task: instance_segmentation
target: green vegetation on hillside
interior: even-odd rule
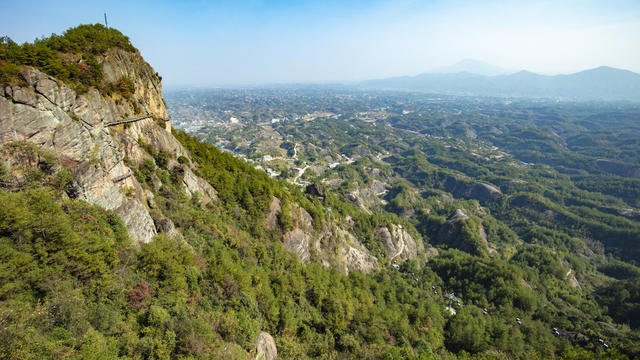
[[[131,44],[128,38],[116,29],[106,28],[101,24],[94,25],[81,25],[68,30],[62,35],[53,34],[49,37],[38,39],[32,43],[17,44],[8,37],[0,37],[0,84],[11,82],[19,75],[19,66],[32,66],[64,82],[79,93],[86,91],[90,87],[100,88],[103,75],[101,65],[96,57],[105,55],[108,49],[116,47],[133,52],[137,51]]]
[[[178,172],[169,172],[161,155],[135,172],[143,184],[157,176],[164,184],[154,199],[158,209],[171,218],[182,232],[184,240],[160,235],[152,242],[138,248],[131,245],[121,221],[112,213],[76,200],[64,200],[55,187],[36,188],[28,185],[19,192],[0,191],[4,208],[0,211],[1,263],[0,270],[2,321],[0,325],[0,356],[4,358],[83,358],[98,353],[104,358],[149,358],[192,357],[244,358],[253,348],[253,341],[260,331],[269,331],[275,338],[281,358],[361,358],[384,359],[419,358],[467,358],[468,352],[483,357],[570,357],[576,353],[593,358],[597,352],[583,353],[566,339],[554,337],[550,330],[551,324],[569,330],[575,327],[574,321],[586,315],[572,310],[566,318],[565,299],[572,299],[572,305],[594,313],[593,303],[580,301],[571,290],[556,279],[564,272],[555,258],[542,248],[521,249],[513,265],[498,259],[481,260],[455,250],[446,251],[429,266],[418,268],[413,260],[406,263],[397,271],[391,268],[368,275],[356,272],[347,276],[315,264],[304,264],[283,248],[278,236],[260,227],[272,193],[305,205],[313,212],[314,202],[235,159],[178,131],[175,136],[192,152],[192,160],[202,165],[199,172],[220,189],[229,189],[216,203],[203,208],[197,198],[189,200],[184,194]],[[452,290],[464,301],[454,318],[444,310],[447,300],[441,295]],[[526,278],[530,285],[545,291],[540,296],[529,291],[519,283]],[[332,201],[337,211],[356,213],[348,204]],[[615,350],[606,353],[611,358],[625,358]],[[521,326],[514,322],[515,316],[524,319]],[[598,344],[585,344],[592,349]]]
[[[435,102],[411,95],[349,94],[330,101],[332,95],[302,92],[292,97],[301,103],[251,97],[242,92],[223,96],[221,103],[243,113],[255,107],[250,126],[205,134],[211,139],[228,136],[228,144],[247,144],[232,149],[258,150],[250,135],[286,138],[274,155],[284,153],[295,166],[313,165],[299,178],[324,185],[324,200],[286,181],[282,173],[278,179],[180,130],[172,132],[189,154],[177,158],[137,139],[143,153],[139,163],[123,158],[145,193],[149,213],[156,224],[175,224],[175,237],[160,232],[151,242],[134,244],[121,220],[115,213],[70,197],[72,174],[56,156],[24,141],[1,146],[0,203],[0,359],[211,359],[246,359],[255,355],[255,339],[262,330],[273,335],[281,359],[586,359],[627,359],[640,357],[639,220],[635,171],[634,134],[609,134],[620,150],[600,160],[608,146],[596,132],[580,137],[594,109],[561,109],[572,116],[565,121],[548,110],[527,103],[508,106],[501,103]],[[126,36],[95,24],[72,29],[63,34],[20,46],[5,38],[0,49],[4,81],[14,81],[18,66],[34,66],[73,85],[78,91],[100,84],[99,70],[82,72],[81,65],[97,59],[113,46],[134,52]],[[284,234],[302,224],[294,209],[304,209],[309,215],[308,226],[332,252],[332,230],[349,231],[378,261],[373,271],[344,273],[319,262],[317,252],[305,263],[283,245]],[[393,258],[375,230],[399,225],[426,249],[404,263]],[[190,170],[216,188],[217,200],[205,203],[199,194],[186,195],[184,179]],[[131,79],[126,78],[101,90],[129,95],[134,91]],[[265,225],[274,196],[282,205],[274,227]],[[272,117],[308,111],[317,115],[272,123]],[[624,108],[612,118],[623,126],[637,110]],[[138,196],[136,189],[126,188],[125,196]],[[322,111],[341,112],[342,116],[328,116]],[[625,160],[628,167],[621,170],[616,166]]]
[[[351,230],[376,255],[381,247],[372,239],[370,229],[380,224],[400,223],[418,232],[415,236],[440,252],[424,266],[435,273],[444,288],[463,298],[465,318],[474,305],[510,325],[517,318],[526,319],[518,329],[534,319],[540,342],[546,342],[545,331],[554,335],[549,344],[560,338],[596,354],[604,344],[638,357],[637,315],[637,276],[640,246],[636,183],[640,161],[636,150],[640,132],[634,121],[639,108],[631,104],[578,103],[549,103],[524,100],[505,102],[494,99],[445,98],[435,100],[425,95],[313,89],[258,89],[249,91],[217,90],[173,94],[181,103],[169,100],[179,114],[195,102],[212,118],[210,126],[196,131],[198,136],[245,157],[254,164],[280,171],[279,178],[293,179],[301,167],[310,166],[298,180],[323,183],[329,195],[325,204],[331,207],[338,218],[349,216],[354,223]],[[445,348],[460,355],[462,350],[475,353],[508,348],[495,338],[500,332],[491,322],[473,321],[462,326],[479,334],[466,337],[467,343],[453,340],[452,336],[464,337],[465,331],[449,331],[451,322],[444,321]],[[242,118],[240,124],[227,124],[224,120],[227,112]],[[587,357],[583,351],[563,353],[570,358]],[[466,218],[448,221],[460,209]],[[276,160],[263,160],[263,154],[281,157]],[[280,149],[275,154],[268,153],[269,145]],[[332,201],[350,199],[351,205]],[[318,117],[303,114],[328,114]]]

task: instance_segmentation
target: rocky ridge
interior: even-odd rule
[[[378,260],[348,231],[334,224],[327,224],[320,230],[315,229],[312,217],[305,209],[293,203],[291,214],[296,226],[284,234],[283,239],[284,246],[301,260],[306,262],[315,261],[326,267],[334,267],[344,273],[355,271],[369,272],[377,266]]]
[[[137,241],[149,242],[159,230],[175,229],[168,219],[162,218],[155,222],[149,212],[147,196],[127,165],[125,159],[130,159],[136,166],[151,157],[142,145],[146,144],[175,158],[181,156],[188,157],[188,153],[171,133],[171,126],[162,96],[160,78],[139,54],[113,48],[98,60],[102,62],[105,84],[116,82],[126,75],[135,84],[135,91],[127,98],[118,93],[107,95],[93,88],[82,94],[78,94],[62,82],[33,68],[23,67],[20,73],[22,80],[19,84],[0,87],[0,146],[18,142],[29,142],[44,150],[56,155],[63,167],[71,170],[73,179],[67,192],[69,196],[115,211],[123,220],[131,236]],[[198,192],[205,203],[216,199],[215,190],[205,181],[197,177],[189,166],[183,166],[174,161],[169,167],[182,166],[188,196]],[[109,123],[149,113],[149,118],[133,123],[108,127]]]

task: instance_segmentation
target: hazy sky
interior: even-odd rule
[[[17,42],[31,41],[35,37],[57,33],[81,23],[103,22],[103,13],[107,12],[109,24],[125,33],[146,59],[163,77],[165,86],[202,86],[275,82],[304,82],[347,81],[416,74],[469,57],[512,69],[524,69],[544,73],[568,73],[604,65],[640,72],[640,1],[587,1],[423,1],[401,0],[385,1],[335,0],[313,1],[196,1],[87,1],[0,1],[0,34],[9,36]]]

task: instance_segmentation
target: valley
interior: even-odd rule
[[[264,89],[243,89],[188,94],[206,107],[221,109],[211,122],[190,131],[201,140],[216,145],[272,177],[303,187],[320,183],[329,195],[324,205],[339,209],[340,205],[331,203],[331,197],[346,199],[366,214],[400,219],[417,231],[414,236],[424,241],[428,264],[441,261],[459,251],[492,264],[518,264],[524,272],[522,284],[543,299],[545,309],[564,308],[568,298],[552,294],[559,285],[578,298],[590,293],[601,299],[605,298],[602,287],[616,277],[607,271],[613,258],[635,268],[640,257],[639,179],[636,171],[640,168],[637,147],[640,142],[640,108],[637,104],[597,102],[583,103],[539,100],[466,97],[351,90],[304,89],[300,90]],[[382,262],[400,270],[392,251],[385,259],[375,238],[365,232],[359,233],[356,225],[354,234]],[[469,281],[454,275],[463,268],[454,266],[443,280],[447,288],[467,298],[477,296],[465,286]],[[178,119],[186,93],[167,94],[170,113]],[[554,258],[559,271],[553,281],[538,259]],[[495,308],[497,299],[483,298],[476,306]],[[624,322],[636,316],[633,311],[618,320]],[[228,101],[241,91],[243,100]],[[225,116],[233,116],[237,121],[229,122]],[[256,111],[246,110],[250,102]]]

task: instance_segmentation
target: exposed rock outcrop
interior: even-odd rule
[[[281,212],[281,201],[277,197],[273,197],[269,207],[269,211],[265,219],[265,226],[270,230],[275,230],[278,225],[278,217]]]
[[[160,233],[165,233],[167,236],[172,237],[181,237],[181,235],[176,229],[174,224],[170,219],[166,218],[163,218],[156,222],[156,230]]]
[[[188,167],[184,171],[183,183],[184,183],[187,195],[190,199],[194,194],[198,193],[203,206],[207,205],[210,201],[217,202],[217,195],[215,190],[208,182],[201,178],[196,176]]]
[[[259,360],[273,360],[277,358],[277,349],[276,344],[272,336],[265,332],[260,332],[260,333],[254,342],[255,344],[255,357],[252,359]]]
[[[149,242],[155,234],[153,222],[140,198],[126,198],[124,187],[140,188],[133,176],[117,184],[112,180],[131,171],[123,162],[124,152],[106,129],[89,125],[97,121],[78,121],[77,108],[87,117],[86,104],[92,100],[83,95],[77,97],[74,91],[61,82],[35,69],[23,68],[22,75],[29,87],[10,86],[5,88],[0,99],[0,142],[3,144],[20,141],[28,141],[41,148],[57,155],[63,166],[70,168],[74,173],[73,189],[72,193],[81,199],[115,211],[121,216],[132,236],[143,242]],[[103,117],[103,113],[95,113],[94,119]],[[101,108],[100,104],[94,104],[96,108]],[[111,108],[116,110],[115,102]]]
[[[373,206],[381,204],[383,205],[387,204],[385,200],[381,199],[387,192],[387,184],[376,179],[372,181],[370,185],[366,187],[361,187],[354,190],[347,195],[347,197],[365,211],[365,212],[370,213],[369,208]]]
[[[135,85],[135,92],[127,99],[117,94],[106,96],[93,88],[82,94],[78,94],[62,82],[33,68],[23,67],[20,72],[25,84],[0,87],[0,144],[26,141],[56,155],[62,166],[72,171],[73,180],[67,192],[71,196],[115,211],[123,220],[131,236],[137,241],[150,242],[156,233],[156,227],[149,213],[145,196],[131,169],[125,163],[125,158],[131,159],[137,166],[151,157],[144,148],[145,144],[172,157],[188,156],[187,152],[170,132],[170,125],[161,92],[160,78],[139,54],[118,49],[111,49],[101,59],[105,83],[115,83],[123,76],[129,77]],[[216,200],[215,190],[205,181],[194,175],[190,168],[185,168],[183,180],[188,197],[199,191],[204,204]],[[115,127],[104,127],[107,123],[146,113],[154,117]]]
[[[379,227],[374,232],[374,237],[385,246],[391,260],[395,260],[399,262],[403,262],[417,257],[419,251],[425,250],[421,241],[415,241],[411,235],[401,225],[393,224],[390,232],[388,227]]]
[[[366,249],[351,233],[340,228],[336,228],[333,232],[326,232],[324,236],[330,238],[329,244],[336,243],[339,249],[340,249],[338,253],[342,255],[343,265],[337,267],[345,273],[355,271],[368,272],[374,269],[377,263],[377,259],[368,253]],[[336,263],[330,265],[336,266]]]
[[[125,75],[134,82],[135,88],[135,96],[144,113],[146,112],[152,114],[160,119],[168,120],[169,118],[162,96],[161,89],[161,80],[158,74],[154,70],[142,57],[138,52],[130,52],[117,48],[113,48],[108,50],[102,62],[103,68],[103,83],[116,83]]]
[[[350,245],[347,245],[343,247],[342,246],[341,251],[342,255],[346,263],[346,271],[342,270],[346,273],[354,271],[369,272],[374,269],[377,262],[377,259],[376,259],[360,246],[361,247],[354,247]]]
[[[327,225],[321,230],[314,229],[312,218],[305,209],[294,203],[291,206],[291,216],[295,227],[284,234],[283,241],[285,248],[294,253],[301,261],[316,261],[326,267],[334,267],[345,273],[356,271],[368,272],[374,269],[377,263],[377,259],[371,255],[363,245],[349,232],[339,227]]]
[[[294,229],[284,234],[283,240],[285,248],[294,253],[302,261],[311,261],[311,254],[310,250],[312,245],[312,239],[310,235],[299,228]]]
[[[323,185],[318,183],[315,183],[308,185],[305,190],[307,191],[305,192],[311,195],[318,197],[321,201],[324,200],[325,196],[325,190]]]

